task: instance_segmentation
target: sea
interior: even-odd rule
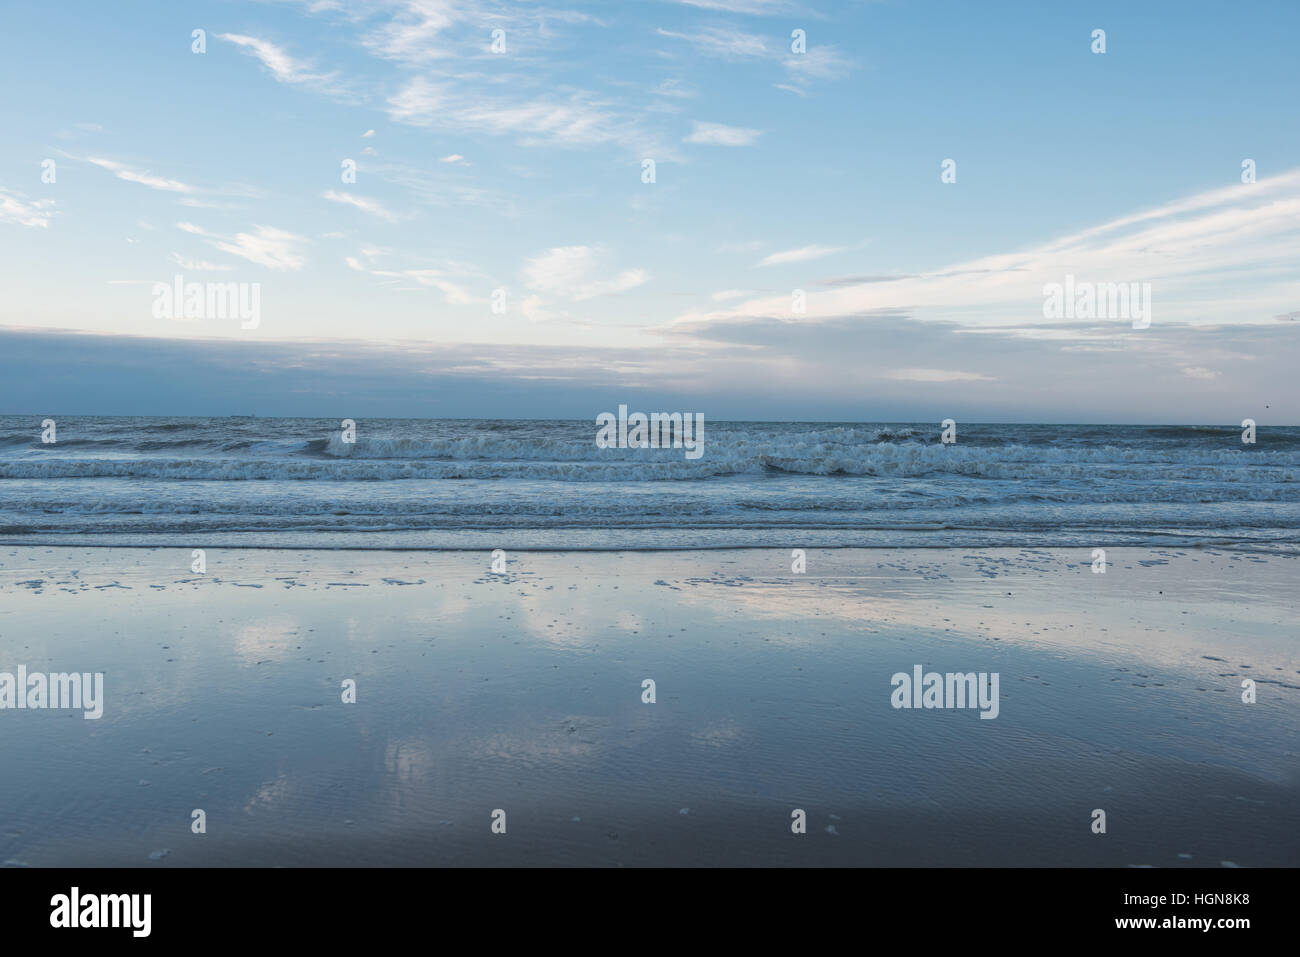
[[[956,442],[944,444],[939,423],[705,421],[702,456],[693,460],[674,448],[599,448],[596,421],[510,419],[356,419],[354,441],[346,441],[343,420],[305,418],[55,416],[55,442],[43,442],[43,416],[1,416],[0,421],[0,542],[8,544],[287,548],[613,550],[737,548],[922,547],[954,548],[1156,546],[1237,548],[1290,553],[1300,550],[1300,427],[1260,427],[1249,445],[1238,425],[1089,425],[957,423]]]

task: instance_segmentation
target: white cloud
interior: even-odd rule
[[[409,125],[441,128],[454,131],[493,135],[516,135],[526,143],[541,143],[573,147],[607,143],[636,147],[645,146],[650,140],[632,117],[621,112],[606,102],[584,92],[573,92],[562,98],[511,99],[486,97],[477,91],[472,94],[447,82],[436,82],[417,76],[388,100],[387,113],[392,120]]]
[[[844,251],[848,247],[810,245],[804,247],[771,253],[758,262],[755,266],[785,265],[785,264],[810,261]]]
[[[787,74],[787,82],[775,84],[778,88],[804,95],[806,87],[815,81],[840,79],[850,73],[855,64],[841,53],[834,45],[816,42],[810,43],[804,53],[794,53],[782,42],[771,42],[767,36],[750,34],[732,28],[707,27],[688,33],[674,32],[660,28],[657,32],[662,36],[687,42],[701,55],[734,61],[759,60],[780,61]]]
[[[345,263],[350,269],[387,280],[386,285],[414,282],[416,286],[397,286],[399,291],[409,291],[421,286],[440,290],[447,302],[454,305],[480,305],[486,303],[486,298],[474,295],[464,285],[449,280],[445,270],[426,268],[384,269],[373,268],[372,262],[390,256],[391,250],[374,247],[364,247],[359,251],[361,258],[351,256],[345,257]],[[459,275],[469,275],[473,270],[469,267],[459,266],[453,263]]]
[[[399,221],[400,217],[375,200],[349,193],[332,190],[329,190],[322,194],[323,198],[341,204],[350,205],[367,213],[392,223]]]
[[[454,0],[407,0],[396,17],[364,38],[363,44],[373,53],[383,58],[413,63],[451,56],[451,47],[439,45],[440,35],[462,18],[475,12],[472,8],[462,6]]]
[[[462,162],[465,158],[459,154],[451,154],[440,158],[440,162],[453,164]]]
[[[51,213],[55,204],[51,199],[28,201],[4,189],[0,189],[0,222],[7,222],[29,227],[48,228]]]
[[[753,129],[733,127],[717,123],[694,121],[692,133],[683,140],[688,143],[738,147],[753,146],[764,131]]]
[[[531,295],[522,299],[520,305],[521,312],[528,321],[539,323],[558,319],[567,318],[567,313],[556,313],[547,308],[541,296]]]
[[[790,82],[800,89],[815,80],[835,80],[846,76],[852,69],[853,63],[842,55],[833,45],[818,44],[809,46],[806,52],[801,54],[788,53],[784,60],[784,66],[789,75]]]
[[[370,129],[363,133],[361,138],[367,138],[372,137],[376,134],[374,129]]]
[[[1295,307],[1294,249],[1300,248],[1300,169],[1254,183],[1217,189],[1130,214],[1022,250],[995,253],[921,273],[839,282],[808,297],[806,320],[866,314],[878,310],[907,310],[919,318],[948,318],[970,327],[1015,327],[1024,333],[1044,334],[1053,323],[1043,318],[1044,285],[1063,283],[1068,274],[1078,283],[1150,283],[1152,322],[1227,323],[1269,321]],[[725,312],[691,311],[678,318],[677,323],[789,315],[788,294],[745,300]],[[1249,280],[1250,296],[1225,295],[1224,285]]]
[[[426,163],[420,166],[407,166],[399,164],[376,165],[367,168],[386,182],[401,188],[412,202],[422,205],[443,208],[462,206],[473,206],[487,209],[504,216],[515,216],[515,200],[495,190],[467,182],[462,175],[454,171],[457,167],[472,165],[467,163],[450,163],[434,165]]]
[[[736,30],[716,27],[709,27],[690,33],[679,33],[661,29],[656,30],[660,36],[683,40],[691,44],[703,54],[728,59],[743,59],[764,57],[772,54],[766,37],[748,34]]]
[[[996,378],[976,373],[951,370],[916,368],[904,368],[885,373],[885,377],[901,381],[929,382],[934,383],[984,381],[997,381]]]
[[[306,264],[306,259],[299,249],[299,244],[307,242],[305,238],[274,227],[255,225],[250,233],[237,233],[233,238],[211,233],[192,223],[178,222],[176,227],[185,232],[203,237],[213,247],[225,252],[277,271],[292,271],[300,269]]]
[[[133,182],[156,190],[186,194],[197,192],[196,188],[176,180],[156,176],[150,173],[133,169],[123,164],[103,158],[87,157],[86,161],[109,171],[124,181]]]
[[[655,95],[679,99],[689,99],[698,96],[697,91],[682,81],[674,78],[669,78],[660,83],[653,91]]]
[[[253,226],[253,233],[239,233],[233,239],[214,243],[216,248],[274,270],[286,271],[301,269],[306,260],[297,249],[297,244],[306,241],[303,237],[271,227]]]
[[[526,285],[536,292],[574,301],[584,301],[598,296],[623,292],[644,284],[650,278],[643,269],[629,269],[607,279],[595,278],[602,253],[597,248],[588,246],[551,247],[547,252],[526,261],[523,268]]]
[[[191,259],[173,251],[168,257],[169,261],[185,270],[206,272],[215,271],[228,271],[233,267],[229,265],[212,263],[207,261]]]
[[[412,279],[421,285],[435,288],[442,292],[448,303],[459,305],[470,305],[484,302],[484,298],[474,296],[463,287],[444,278],[437,270],[405,270],[399,274]]]
[[[545,292],[562,294],[571,297],[573,291],[594,268],[596,253],[592,247],[584,246],[554,247],[553,249],[526,262],[523,271],[529,287]]]
[[[797,7],[789,0],[676,0],[681,4],[699,8],[730,13],[758,15],[775,15],[792,11]]]
[[[292,84],[316,82],[332,79],[331,77],[314,73],[308,65],[295,59],[279,46],[268,41],[245,35],[225,33],[218,34],[218,38],[233,43],[260,61],[272,74],[277,81]]]
[[[1180,370],[1184,376],[1195,379],[1207,381],[1212,381],[1220,377],[1220,372],[1201,367],[1184,367]]]
[[[544,5],[513,3],[506,0],[388,0],[363,6],[391,11],[391,18],[362,37],[362,45],[376,56],[408,65],[423,65],[465,58],[497,56],[489,51],[492,28],[501,27],[507,31],[509,49],[537,52],[555,35],[554,24],[607,26],[601,19],[578,11],[558,9]],[[372,12],[366,9],[365,14],[354,16],[354,21]]]

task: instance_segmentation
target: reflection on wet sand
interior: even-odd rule
[[[738,864],[1042,864],[1196,866],[1294,864],[1300,847],[1300,768],[1294,743],[1300,709],[1300,658],[1293,641],[1295,560],[1235,553],[1115,551],[1107,575],[1092,575],[1086,553],[1035,549],[965,555],[946,551],[809,551],[807,574],[791,573],[788,551],[512,555],[508,575],[489,575],[487,553],[210,552],[208,577],[195,579],[179,551],[7,548],[0,571],[0,666],[106,672],[105,717],[90,723],[51,713],[0,713],[0,761],[40,773],[0,776],[0,861],[31,865]],[[1000,673],[1000,712],[994,721],[965,710],[894,710],[889,677],[921,663],[929,670]],[[1089,814],[1105,807],[1110,831],[1092,835]],[[1242,677],[1257,680],[1258,702],[1241,703]],[[808,834],[790,833],[794,808],[807,810]],[[490,813],[507,810],[507,834],[490,833]],[[192,809],[206,810],[207,834],[190,833]],[[357,704],[341,702],[343,679],[356,681]],[[641,702],[643,679],[656,681],[656,703]]]

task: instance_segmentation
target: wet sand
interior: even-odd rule
[[[806,574],[792,573],[790,550],[510,554],[506,575],[491,574],[488,552],[208,550],[206,574],[193,574],[189,549],[0,548],[0,670],[104,672],[104,717],[88,722],[76,711],[0,710],[0,862],[18,866],[433,865],[829,865],[1256,866],[1300,864],[1300,646],[1295,628],[1298,559],[1241,552],[1112,549],[1107,574],[1092,574],[1087,550],[811,550]],[[891,676],[919,665],[938,672],[998,672],[999,717],[982,721],[976,709],[893,709]],[[792,810],[806,811],[807,834],[791,833]],[[191,833],[193,809],[206,811],[207,834]],[[341,702],[343,680],[356,680],[357,703]],[[1242,679],[1256,681],[1257,702],[1242,703]],[[1091,832],[1095,808],[1106,810],[1107,833]],[[506,834],[491,832],[493,810],[506,811]],[[656,681],[656,703],[642,703],[645,678]]]

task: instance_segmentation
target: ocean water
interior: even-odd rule
[[[1260,427],[1255,445],[1245,445],[1236,426],[959,424],[957,444],[941,444],[939,423],[705,423],[703,457],[687,460],[684,449],[599,449],[592,421],[359,419],[355,443],[342,443],[338,419],[273,418],[57,417],[57,443],[42,444],[40,416],[0,416],[0,543],[50,544],[441,549],[445,548],[618,549],[751,547],[948,547],[1157,545],[1216,546],[1300,552],[1300,427]]]

